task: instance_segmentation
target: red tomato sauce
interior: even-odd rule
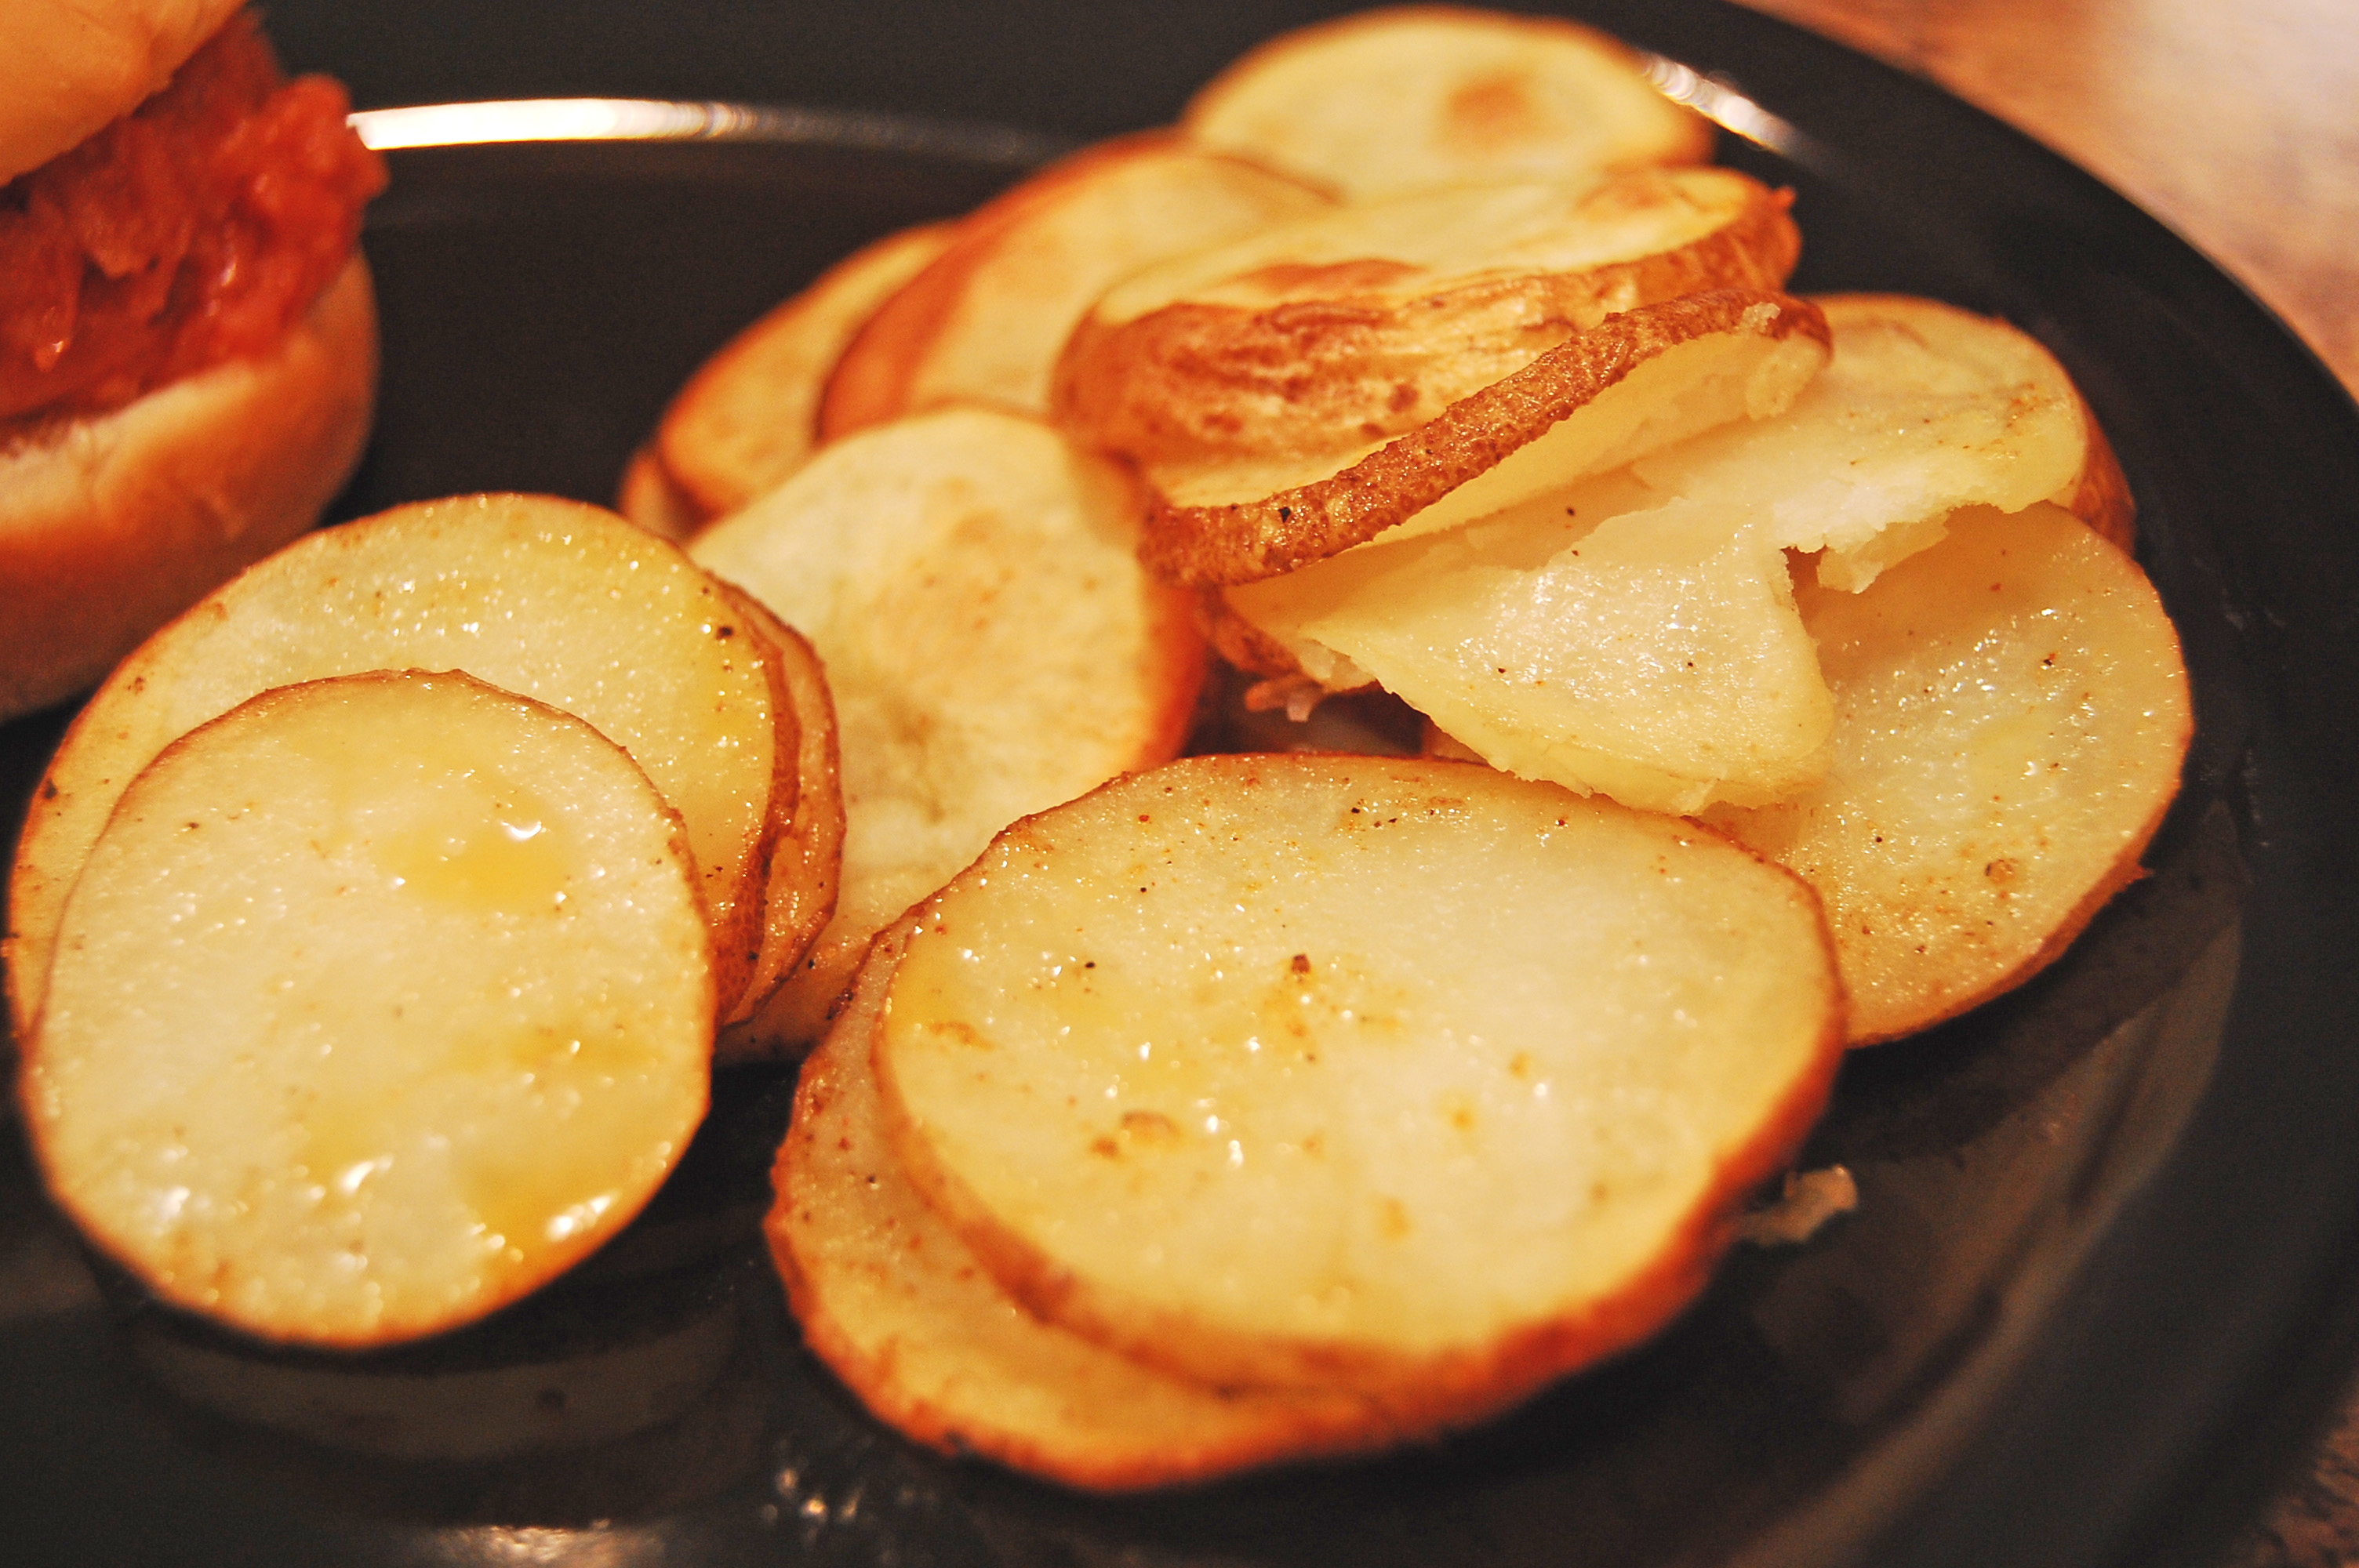
[[[343,266],[358,233],[362,208],[386,182],[383,163],[346,126],[347,97],[339,83],[318,76],[286,81],[251,13],[240,13],[184,64],[164,90],[80,146],[0,189],[0,420],[38,412],[88,413],[121,406],[156,387],[228,360],[266,354]]]

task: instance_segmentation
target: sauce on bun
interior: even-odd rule
[[[348,129],[343,89],[323,77],[285,80],[253,16],[230,0],[18,0],[0,8],[0,719],[85,689],[149,633],[219,582],[310,526],[357,462],[374,408],[376,318],[367,274],[354,249],[363,207],[386,183],[382,161]]]

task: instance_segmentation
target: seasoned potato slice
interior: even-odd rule
[[[909,1186],[881,1124],[870,1052],[902,934],[888,929],[863,968],[853,999],[802,1070],[793,1121],[778,1157],[768,1236],[806,1343],[878,1416],[915,1440],[954,1454],[973,1453],[1072,1486],[1108,1490],[1172,1484],[1271,1461],[1376,1447],[1407,1436],[1370,1401],[1343,1393],[1221,1390],[1159,1371],[1034,1317],[984,1271],[952,1228]]]
[[[614,510],[635,524],[664,538],[685,540],[705,519],[705,514],[669,475],[653,444],[637,449],[627,461],[618,481]]]
[[[2041,504],[2012,516],[1980,508],[1955,517],[1947,539],[1886,573],[1860,595],[1806,586],[1800,601],[1837,706],[1831,769],[1819,786],[1782,805],[1713,813],[1708,820],[1805,876],[1824,898],[1853,1005],[1854,1043],[1890,1039],[1935,1024],[2019,983],[2060,954],[2106,900],[2139,875],[2138,859],[2175,795],[2192,726],[2186,676],[2173,626],[2137,566],[2058,507]]]
[[[773,651],[745,630],[716,586],[675,546],[600,509],[542,496],[480,496],[421,503],[308,536],[232,581],[155,636],[116,671],[76,721],[49,771],[27,823],[10,887],[9,983],[19,1033],[38,1008],[59,912],[82,860],[129,780],[169,741],[266,688],[372,669],[457,668],[580,716],[628,752],[682,816],[714,935],[716,980],[725,1009],[739,1001],[760,949],[764,897],[777,825],[793,811],[797,723]]]
[[[1711,287],[1780,288],[1793,267],[1800,242],[1784,197],[1732,170],[1641,170],[1604,180],[1451,188],[1313,216],[1148,269],[1109,290],[1077,329],[1058,368],[1057,416],[1095,443],[1149,464],[1224,453],[1320,455],[1354,449],[1419,425],[1613,313]]]
[[[837,717],[846,825],[841,895],[827,932],[753,1028],[766,1040],[788,1044],[815,1039],[874,932],[968,863],[1005,824],[1176,752],[1190,719],[1204,659],[1182,600],[1147,579],[1136,559],[1137,489],[1120,467],[1076,450],[1040,421],[990,410],[954,408],[879,427],[830,446],[786,484],[698,536],[690,553],[805,634],[824,662]]]
[[[414,1337],[469,1321],[546,1281],[622,1227],[663,1181],[703,1115],[714,996],[702,915],[678,817],[629,757],[582,720],[462,676],[364,675],[269,691],[175,741],[130,783],[66,904],[47,1001],[25,1050],[22,1106],[49,1189],[89,1235],[165,1299],[272,1340],[353,1347]]]
[[[1428,5],[1375,10],[1284,34],[1246,54],[1198,92],[1182,115],[1188,133],[1212,145],[1236,148],[1332,183],[1357,200],[1401,189],[1703,160],[1712,147],[1710,124],[1657,92],[1632,50],[1603,34],[1567,22]]]
[[[734,510],[794,472],[816,444],[820,400],[828,377],[853,336],[881,305],[947,249],[958,225],[946,222],[897,232],[862,248],[740,332],[702,365],[676,395],[661,419],[652,449],[661,470],[699,523]]]
[[[1291,755],[1196,758],[1126,779],[1010,828],[971,870],[917,911],[874,1049],[890,1135],[912,1182],[1000,1280],[1035,1312],[1129,1355],[1218,1385],[1350,1389],[1440,1420],[1471,1419],[1656,1330],[1699,1289],[1745,1192],[1788,1161],[1828,1094],[1843,1036],[1843,998],[1817,901],[1799,881],[1712,833],[1456,762]]]
[[[1027,413],[1048,411],[1053,364],[1077,321],[1107,285],[1151,262],[1225,241],[1332,204],[1323,190],[1246,159],[1190,146],[1168,133],[1147,133],[1094,146],[1043,171],[962,220],[949,248],[879,307],[851,341],[830,376],[819,416],[823,439],[951,401],[984,401]]]
[[[728,1063],[774,1054],[781,1044],[756,1022],[753,1002],[766,1000],[789,979],[835,913],[841,889],[846,816],[832,697],[820,659],[809,642],[746,592],[723,583],[724,596],[779,651],[781,674],[799,721],[794,814],[779,829],[772,858],[762,946],[741,1007],[716,1038],[716,1059]]]
[[[1439,531],[1519,504],[1716,425],[1782,413],[1827,361],[1827,327],[1815,307],[1781,295],[1728,288],[1684,296],[1612,317],[1402,436],[1335,459],[1220,458],[1146,466],[1153,494],[1144,557],[1161,577],[1190,586],[1232,585],[1276,576],[1393,532],[1396,538]]]
[[[2091,472],[2116,471],[2063,372],[2037,343],[2007,325],[1924,300],[1851,296],[1824,301],[1834,358],[1780,416],[1728,424],[1641,458],[1628,470],[1575,483],[1439,537],[1389,539],[1273,579],[1224,589],[1223,610],[1257,632],[1222,637],[1275,676],[1288,664],[1333,690],[1380,683],[1496,766],[1652,808],[1690,814],[1712,803],[1762,806],[1815,784],[1825,770],[1835,711],[1792,596],[1785,552],[1816,552],[1821,586],[1864,587],[1883,567],[1937,539],[1953,509],[1984,503],[2015,510],[2051,496],[2079,496]]]

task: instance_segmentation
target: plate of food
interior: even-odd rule
[[[356,145],[319,83],[278,84],[247,21],[190,39],[134,92],[213,129],[250,228],[329,224],[264,308],[219,279],[205,310],[108,275],[68,394],[11,414],[9,462],[91,449],[192,363],[248,410],[187,493],[258,495],[234,554],[174,551],[190,526],[23,568],[5,671],[13,1115],[0,1185],[0,1346],[13,1552],[51,1563],[2049,1563],[2206,1560],[2296,1456],[2348,1372],[2359,1203],[2348,947],[2359,410],[2291,336],[2199,254],[2085,174],[1925,83],[1731,5],[1576,6],[1571,17],[1034,7],[1014,16],[595,7],[556,33],[526,8],[283,4],[263,18],[288,66],[350,84]],[[45,183],[90,130],[13,170],[6,243],[79,200]],[[312,183],[272,207],[242,164],[266,119]],[[147,196],[105,232],[217,261]],[[105,335],[114,308],[171,324],[146,361]]]

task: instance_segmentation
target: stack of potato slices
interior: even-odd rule
[[[701,1118],[716,1022],[753,1016],[829,918],[842,815],[826,689],[808,646],[664,543],[601,509],[534,496],[482,496],[410,507],[308,537],[225,585],[126,660],[75,721],[35,799],[11,878],[7,966],[27,1119],[51,1188],[107,1248],[165,1295],[266,1337],[360,1345],[429,1333],[478,1316],[590,1251],[648,1198]]]
[[[2048,351],[2012,326],[1925,299],[1785,294],[1803,241],[1787,194],[1709,166],[1710,134],[1614,42],[1563,22],[1417,5],[1309,27],[1250,53],[1197,95],[1177,128],[1085,151],[951,225],[888,238],[750,330],[686,388],[633,471],[651,526],[712,517],[694,553],[812,635],[837,685],[851,813],[843,906],[771,1036],[812,1033],[864,953],[856,984],[809,1064],[778,1178],[771,1239],[810,1344],[878,1413],[917,1439],[1096,1488],[1158,1485],[1287,1458],[1361,1451],[1463,1424],[1654,1330],[1703,1279],[1748,1188],[1791,1157],[1840,1047],[1908,1035],[2023,981],[2125,884],[2174,795],[2192,721],[2175,634],[2135,561],[2129,489],[2080,394]],[[1142,773],[1048,811],[1097,776],[1148,765],[1183,663],[1157,608],[1091,624],[1083,602],[1155,603],[1156,587],[1008,536],[1006,517],[1070,510],[1015,454],[1106,498],[1098,537],[1139,528],[1138,557],[1266,706],[1301,717],[1327,694],[1381,687],[1425,716],[1429,762],[1201,760]],[[1003,574],[919,612],[919,589],[978,581],[926,513],[975,516]],[[926,895],[1018,810],[1034,810],[938,894]],[[1116,742],[1087,752],[1071,739],[1073,710]]]

